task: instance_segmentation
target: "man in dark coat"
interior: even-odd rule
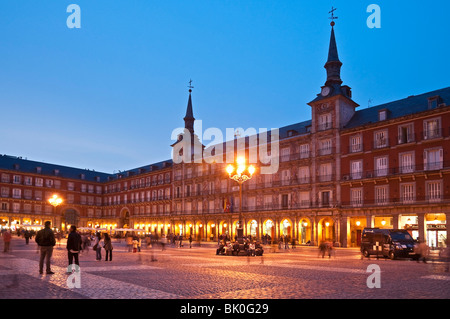
[[[55,274],[51,271],[50,262],[54,246],[55,246],[56,242],[54,234],[50,227],[51,223],[50,221],[45,221],[45,228],[40,230],[37,234],[35,238],[36,243],[39,245],[40,250],[39,273],[43,275],[43,270],[44,258],[46,262],[46,274]]]
[[[81,236],[77,233],[76,228],[76,226],[72,225],[70,229],[70,232],[68,236],[67,243],[66,247],[68,251],[68,255],[69,267],[72,263],[73,265],[73,261],[75,258],[75,264],[79,266],[79,253],[81,249],[82,241]]]

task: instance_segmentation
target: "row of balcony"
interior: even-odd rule
[[[434,195],[432,196],[416,196],[413,198],[406,198],[392,197],[380,199],[361,200],[349,201],[345,202],[327,201],[323,202],[319,201],[302,200],[296,203],[289,201],[285,203],[253,205],[243,205],[242,210],[243,213],[278,211],[289,211],[303,209],[328,209],[339,208],[343,209],[376,207],[408,205],[419,205],[446,204],[450,203],[450,195]],[[233,213],[239,213],[239,207],[234,207],[229,210],[225,210],[221,208],[203,210],[201,209],[185,211],[165,210],[163,212],[143,213],[133,213],[134,216],[150,217],[159,216],[188,215],[216,214]],[[32,214],[41,214],[52,215],[53,211],[46,211],[19,210],[11,208],[5,208],[1,207],[0,213],[12,213],[17,214],[21,213]],[[88,217],[94,217],[94,213],[90,213]]]
[[[422,141],[426,141],[444,137],[444,130],[442,128],[438,129],[425,131],[421,133],[421,140],[417,135],[419,134],[413,133],[406,133],[398,135],[397,138],[392,141],[394,139],[386,138],[374,139],[371,149],[364,148],[365,144],[361,143],[351,144],[349,147],[348,153],[356,153],[365,151],[381,149],[388,148],[393,146],[400,145]],[[449,130],[449,137],[450,135],[450,128]]]
[[[351,181],[365,179],[384,177],[433,171],[437,170],[441,170],[445,168],[450,168],[450,162],[433,162],[423,164],[402,166],[398,167],[359,171],[343,175],[341,181]],[[251,181],[243,184],[243,190],[255,190],[276,187],[294,186],[311,184],[313,181],[310,176],[295,176],[274,181],[267,181],[260,183],[255,183]],[[197,191],[193,190],[189,193],[182,195],[183,194],[169,195],[161,195],[145,199],[140,199],[128,200],[132,203],[148,202],[177,199],[184,197],[206,196],[210,195],[227,193],[232,192],[236,192],[240,189],[237,186],[229,188],[220,188],[214,191],[208,189]],[[11,197],[15,199],[37,200],[38,201],[42,200],[42,197],[34,197],[30,195],[16,195],[10,196],[10,192],[6,193],[1,193],[1,197],[6,198]],[[335,174],[328,174],[326,175],[317,175],[315,182],[318,183],[331,182],[335,181]],[[89,205],[94,205],[94,203],[89,203]]]
[[[407,165],[398,167],[390,168],[382,168],[374,170],[368,170],[353,172],[349,174],[343,174],[342,181],[358,180],[363,179],[367,179],[381,177],[385,177],[399,175],[428,172],[450,168],[450,162],[437,161],[439,162],[424,163],[416,165]]]

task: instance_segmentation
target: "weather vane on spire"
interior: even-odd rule
[[[188,89],[189,87],[189,92],[192,92],[192,88],[194,88],[192,85],[192,81],[193,83],[192,79],[190,79]]]
[[[334,11],[338,10],[336,9],[338,8],[334,8],[332,5],[332,10],[329,12],[331,15],[332,16],[328,18],[332,20],[333,21],[329,24],[332,26],[336,25],[335,24],[334,20],[339,18],[334,16]]]

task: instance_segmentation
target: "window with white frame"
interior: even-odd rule
[[[328,207],[331,203],[332,199],[332,195],[331,191],[321,191],[320,194],[320,200],[321,206],[326,207]]]
[[[35,200],[42,200],[42,191],[36,191],[34,192],[35,198]]]
[[[32,199],[32,190],[30,189],[25,189],[24,192],[24,198],[27,199]]]
[[[353,153],[362,151],[362,136],[360,135],[350,136],[350,153]]]
[[[424,170],[435,170],[442,169],[443,167],[443,150],[442,148],[439,148],[435,149],[428,149],[424,151],[424,156],[423,154],[424,160]]]
[[[2,173],[1,177],[1,181],[4,183],[9,183],[10,179],[10,178],[9,174],[4,174]]]
[[[415,201],[415,184],[413,183],[404,183],[406,184],[401,184],[400,190],[401,192],[401,202],[404,203],[411,203]]]
[[[320,141],[320,145],[319,154],[322,155],[327,155],[332,153],[332,141],[331,139],[328,139]]]
[[[281,149],[281,162],[289,161],[290,155],[290,149],[289,147],[285,147]]]
[[[9,197],[9,188],[5,187],[2,187],[1,190],[1,197]]]
[[[374,148],[381,148],[388,147],[388,131],[386,130],[381,130],[383,131],[378,131],[374,133]]]
[[[46,187],[53,187],[54,181],[50,179],[46,179]]]
[[[300,145],[300,158],[309,158],[310,149],[309,144],[304,144]]]
[[[36,178],[35,181],[35,186],[42,187],[43,185],[43,179],[41,178]]]
[[[4,202],[2,202],[1,205],[1,210],[4,211],[8,211],[9,209],[9,204]]]
[[[323,114],[319,116],[319,124],[318,129],[319,131],[326,130],[332,128],[332,117],[331,113],[326,113],[328,114]]]
[[[24,184],[29,186],[32,185],[32,177],[26,176],[24,179]]]
[[[383,157],[379,157],[375,158],[375,176],[379,177],[382,176],[386,176],[388,173],[388,156],[381,156]]]
[[[439,181],[430,181],[426,183],[426,196],[429,201],[434,202],[441,201],[442,199],[442,181],[438,180]]]
[[[414,152],[410,152],[406,153],[402,153],[399,155],[400,171],[402,173],[410,173],[414,172]]]
[[[356,189],[351,189],[351,205],[354,206],[362,206],[363,202],[363,189],[361,188],[354,188]]]
[[[375,203],[378,205],[384,205],[388,203],[388,186],[386,185],[382,185],[384,186],[376,186],[375,189]]]
[[[398,128],[398,144],[403,144],[412,142],[415,140],[414,135],[414,127],[413,123],[408,124],[400,125]]]
[[[16,184],[20,184],[21,182],[21,176],[19,175],[14,175],[13,178],[13,183]]]
[[[310,193],[306,191],[302,191],[301,193],[300,191],[300,203],[301,207],[309,207],[310,205]]]
[[[299,168],[299,182],[302,183],[309,183],[310,179],[310,170],[309,166],[303,166]]]
[[[321,182],[326,181],[331,181],[332,179],[332,164],[330,163],[324,163],[326,164],[321,164],[319,168],[319,179]]]
[[[18,213],[20,210],[20,203],[13,203],[13,204],[12,208],[14,213]]]
[[[288,169],[286,169],[281,171],[281,179],[282,185],[289,185],[290,181],[290,170]]]
[[[362,178],[363,168],[363,160],[354,160],[356,161],[352,161],[350,165],[351,175],[351,179],[360,179]]]
[[[441,137],[441,128],[440,119],[438,118],[434,119],[424,120],[423,124],[424,126],[423,138],[426,140]]]
[[[21,189],[13,189],[13,198],[21,198]]]

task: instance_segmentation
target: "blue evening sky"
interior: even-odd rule
[[[335,31],[340,59],[343,63],[341,76],[345,84],[352,87],[354,100],[363,107],[367,107],[369,98],[376,105],[449,86],[450,24],[448,20],[450,1],[382,0],[312,0],[308,1],[292,0],[158,0],[40,0],[1,0],[0,5],[0,154],[20,156],[33,160],[112,173],[170,159],[171,130],[182,126],[188,98],[188,81],[192,78],[194,89],[192,94],[194,115],[204,128],[217,127],[225,133],[226,128],[275,128],[310,119],[310,107],[306,104],[315,98],[326,78],[324,66],[326,60],[330,34],[329,13],[331,6],[338,7]],[[69,29],[66,24],[67,8],[73,2],[81,7],[81,29]],[[367,25],[367,7],[374,2],[381,7],[381,29],[370,29]]]

